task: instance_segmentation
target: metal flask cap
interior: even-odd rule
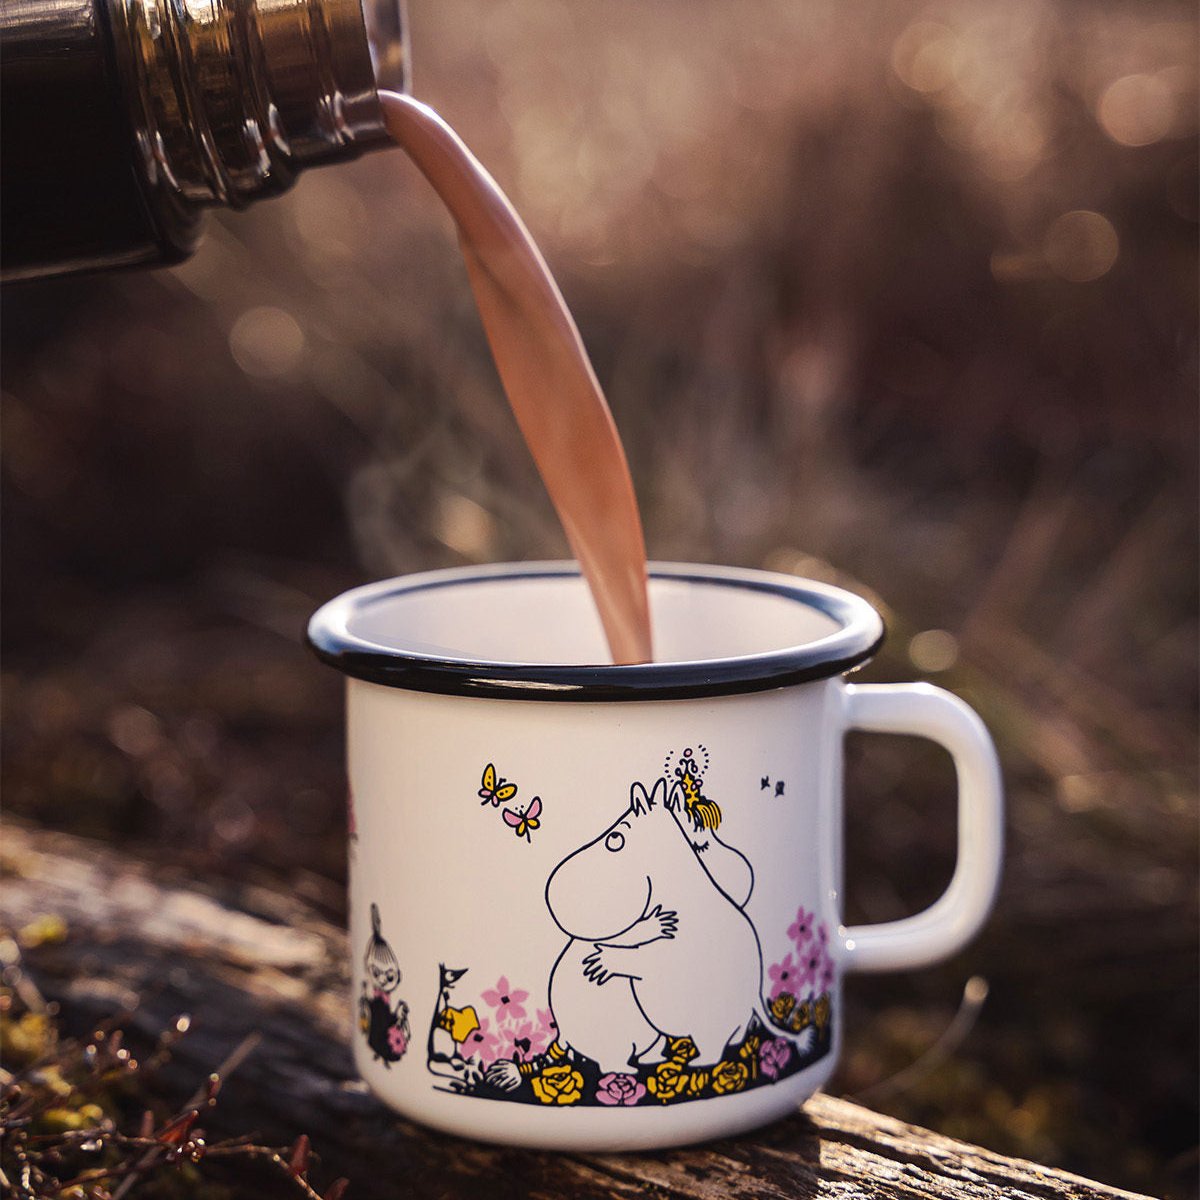
[[[111,0],[112,35],[142,167],[155,202],[181,217],[203,206],[224,205],[236,208],[287,189],[304,167],[355,158],[364,150],[388,141],[377,93],[381,89],[404,90],[409,70],[402,0],[152,0]]]

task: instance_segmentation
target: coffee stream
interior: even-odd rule
[[[433,110],[409,97],[385,92],[380,96],[389,132],[429,181],[455,221],[472,289],[507,398],[595,600],[614,663],[650,662],[652,655],[643,532],[623,447],[573,319],[535,243],[504,193],[454,132]]]

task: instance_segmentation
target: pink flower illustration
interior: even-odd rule
[[[482,994],[483,1001],[496,1010],[498,1021],[516,1020],[526,1018],[524,1003],[529,997],[528,991],[511,988],[507,977],[502,976],[498,981],[495,989],[485,990]]]
[[[788,936],[799,950],[813,937],[814,915],[802,906],[798,910],[794,923],[790,925],[787,931]]]
[[[545,1051],[549,1044],[545,1030],[535,1025],[531,1020],[520,1022],[505,1023],[498,1031],[502,1048],[501,1056],[519,1062],[529,1061]]]
[[[823,921],[817,928],[817,936],[820,943],[823,948],[827,947],[829,942],[829,933],[826,925]]]
[[[772,1079],[777,1078],[786,1066],[791,1056],[792,1050],[790,1043],[783,1039],[771,1039],[764,1042],[760,1049],[760,1063],[763,1074]]]
[[[832,987],[834,979],[834,965],[832,959],[827,953],[823,953],[821,963],[817,975],[817,986],[819,992],[826,992]]]
[[[390,1050],[397,1058],[402,1057],[405,1052],[408,1043],[403,1028],[398,1024],[392,1026],[388,1032],[388,1046]]]
[[[543,1010],[537,1009],[536,1016],[539,1037],[543,1038],[547,1047],[554,1042],[558,1035],[558,1028],[550,1009]]]
[[[797,967],[792,955],[788,953],[781,962],[772,964],[767,968],[771,983],[770,1000],[785,992],[796,994],[797,984]]]
[[[646,1087],[632,1074],[609,1073],[600,1077],[597,1083],[596,1098],[599,1103],[610,1106],[634,1106],[646,1094]]]
[[[549,1028],[535,1023],[531,1037],[534,1055],[546,1052],[555,1039],[556,1033],[555,1029]]]
[[[505,1046],[500,1036],[492,1028],[488,1018],[483,1017],[479,1019],[479,1028],[473,1031],[459,1047],[459,1052],[463,1058],[476,1057],[481,1067],[485,1067],[497,1059],[506,1056],[504,1052]]]
[[[815,942],[804,950],[800,957],[798,968],[798,996],[803,988],[811,990],[815,987],[825,955],[823,948]]]

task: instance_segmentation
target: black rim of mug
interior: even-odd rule
[[[745,589],[779,595],[818,611],[838,623],[837,632],[813,642],[745,656],[678,662],[655,662],[631,665],[567,665],[459,659],[417,653],[374,644],[349,632],[352,618],[366,607],[418,591],[478,584],[579,577],[575,563],[539,563],[490,568],[458,568],[404,577],[350,590],[321,607],[309,622],[306,641],[320,659],[352,678],[403,690],[531,701],[644,701],[690,699],[757,692],[844,674],[870,659],[885,639],[883,619],[863,597],[828,584],[760,571],[650,563],[649,578]]]

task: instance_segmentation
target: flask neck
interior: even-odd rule
[[[377,94],[379,88],[404,89],[408,61],[399,0],[146,0],[114,0],[108,10],[143,172],[156,200],[169,210],[185,212],[213,204],[237,208],[287,189],[303,167],[349,159],[387,138]]]

